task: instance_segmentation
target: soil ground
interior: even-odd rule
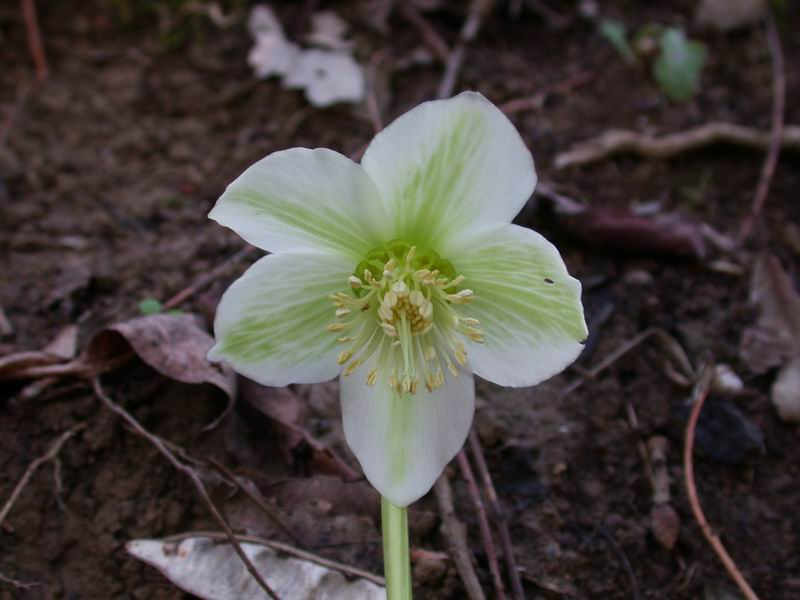
[[[13,2],[0,7],[0,221],[0,303],[15,330],[0,343],[2,353],[40,349],[68,324],[79,324],[81,347],[101,328],[136,316],[143,297],[168,298],[241,248],[241,239],[205,218],[224,186],[247,166],[272,151],[293,146],[331,147],[351,156],[372,138],[372,129],[363,107],[311,108],[299,92],[283,90],[278,81],[255,82],[245,61],[250,43],[243,20],[224,30],[200,18],[162,31],[149,3],[39,1],[38,6],[51,73],[45,82],[34,83],[21,14]],[[580,372],[573,368],[534,389],[508,390],[480,382],[476,425],[510,523],[514,547],[528,598],[634,598],[665,599],[723,598],[732,585],[693,519],[685,494],[680,456],[689,392],[664,377],[665,354],[654,344],[646,344],[564,398],[561,392]],[[724,35],[693,30],[691,1],[653,3],[616,2],[601,8],[635,30],[650,22],[683,26],[709,47],[699,95],[688,104],[671,104],[660,94],[646,66],[627,66],[590,24],[578,18],[561,29],[527,8],[516,17],[500,2],[468,52],[458,88],[479,90],[498,104],[559,84],[585,71],[589,79],[566,94],[552,94],[541,108],[512,116],[535,155],[541,179],[596,207],[624,208],[651,201],[732,234],[747,214],[763,160],[760,153],[717,146],[662,162],[625,156],[566,171],[554,170],[553,157],[577,142],[616,127],[667,133],[718,119],[769,129],[771,88],[770,59],[762,27]],[[31,401],[18,400],[22,383],[3,383],[0,404],[0,502],[4,502],[26,468],[65,429],[84,420],[88,427],[61,451],[58,481],[50,464],[37,471],[0,528],[0,575],[41,584],[23,591],[0,579],[0,598],[187,598],[158,573],[125,554],[126,540],[217,528],[187,480],[99,405],[86,381],[65,378]],[[800,429],[779,420],[768,399],[773,374],[754,376],[738,351],[743,329],[754,320],[746,275],[721,274],[702,262],[617,253],[574,240],[544,211],[531,206],[520,221],[541,231],[561,248],[570,271],[583,281],[588,320],[597,330],[585,368],[650,326],[661,327],[676,338],[696,365],[709,354],[745,379],[742,394],[712,396],[712,404],[734,406],[763,433],[764,448],[728,465],[714,452],[715,444],[741,444],[738,431],[722,425],[695,458],[697,486],[708,518],[762,599],[800,598]],[[225,424],[208,433],[202,430],[226,404],[217,389],[171,381],[134,360],[103,378],[107,390],[150,429],[201,459],[212,457],[251,477],[289,526],[322,555],[380,573],[379,526],[376,500],[363,482],[348,484],[314,469],[303,456],[287,455],[277,428],[241,401]],[[336,9],[353,27],[359,59],[381,49],[399,66],[423,46],[418,32],[395,11],[383,33],[370,24],[371,2],[311,2],[282,4],[277,9],[291,36],[307,32],[310,10]],[[781,158],[764,214],[768,243],[792,276],[800,274],[800,259],[789,223],[800,223],[800,166],[796,154]],[[637,444],[657,434],[666,436],[673,505],[683,522],[674,550],[660,546],[649,530],[652,491]],[[435,61],[387,73],[383,114],[387,120],[434,96],[443,68]],[[357,466],[341,439],[335,383],[293,389],[304,402],[304,426]],[[787,75],[787,123],[800,123],[800,10],[788,2],[781,23]],[[245,498],[224,485],[214,485],[215,495],[236,529],[268,537],[282,537]],[[419,598],[464,598],[464,591],[450,562],[417,566]],[[433,497],[426,497],[412,508],[412,546],[446,552]],[[492,589],[475,515],[459,472],[452,470],[457,512],[466,525],[484,590]],[[241,263],[181,308],[209,320],[222,290],[247,266]],[[431,24],[452,44],[464,18],[458,2],[427,13]],[[632,431],[625,409],[629,403],[638,413],[639,431]]]

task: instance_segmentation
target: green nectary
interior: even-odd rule
[[[441,275],[450,279],[456,278],[456,271],[452,262],[443,258],[433,249],[421,247],[401,239],[394,239],[383,245],[370,249],[356,267],[354,274],[359,279],[363,278],[365,270],[369,270],[377,279],[381,278],[386,263],[392,258],[403,262],[412,246],[416,247],[410,266],[415,270],[427,269],[431,271],[438,270]]]

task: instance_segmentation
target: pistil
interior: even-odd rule
[[[400,241],[395,241],[369,252],[347,283],[352,293],[339,292],[329,297],[335,306],[336,322],[328,326],[329,332],[348,332],[337,341],[351,346],[339,354],[338,361],[343,367],[343,376],[349,376],[375,354],[379,358],[366,377],[366,384],[372,386],[382,378],[400,394],[415,394],[421,377],[426,388],[431,392],[446,383],[443,364],[453,377],[459,376],[456,364],[467,366],[467,350],[459,338],[463,336],[475,343],[483,343],[483,334],[476,319],[461,316],[456,307],[473,301],[474,295],[470,289],[458,289],[466,279],[461,275],[456,276],[451,262],[441,260],[435,252]]]

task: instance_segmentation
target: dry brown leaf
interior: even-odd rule
[[[101,363],[126,352],[128,347],[146,364],[166,377],[188,384],[210,384],[221,390],[228,398],[228,406],[221,415],[205,428],[214,428],[232,409],[236,395],[236,378],[232,370],[225,365],[210,362],[206,356],[214,342],[212,337],[200,327],[200,319],[192,315],[179,315],[157,314],[137,318],[110,326],[96,335],[91,341],[86,353],[88,363]]]
[[[780,417],[788,421],[800,421],[800,298],[790,279],[775,255],[763,254],[755,263],[751,286],[750,301],[759,308],[759,320],[743,333],[740,354],[754,372],[761,373],[775,366],[782,366],[771,392],[772,400]]]

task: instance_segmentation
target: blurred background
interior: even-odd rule
[[[329,147],[358,160],[376,130],[419,103],[468,89],[480,91],[509,116],[534,154],[541,184],[516,222],[534,228],[558,245],[572,274],[581,279],[591,337],[578,363],[536,389],[504,389],[479,381],[475,431],[500,501],[482,492],[495,544],[487,543],[463,462],[448,469],[456,518],[467,528],[460,544],[447,526],[446,507],[431,494],[411,508],[414,581],[420,598],[564,598],[733,599],[743,597],[705,539],[691,508],[682,453],[692,401],[706,399],[695,430],[694,483],[709,522],[761,599],[800,598],[800,429],[800,296],[800,162],[800,5],[794,1],[724,0],[650,2],[381,0],[277,2],[157,0],[20,1],[0,7],[0,598],[189,598],[163,575],[125,553],[126,541],[219,528],[189,479],[97,400],[103,390],[198,474],[235,531],[305,547],[311,553],[380,574],[378,503],[342,439],[336,382],[275,390],[240,380],[205,363],[210,322],[221,293],[260,253],[205,217],[225,186],[257,159],[288,146]],[[467,566],[455,560],[456,548],[466,549]]]

